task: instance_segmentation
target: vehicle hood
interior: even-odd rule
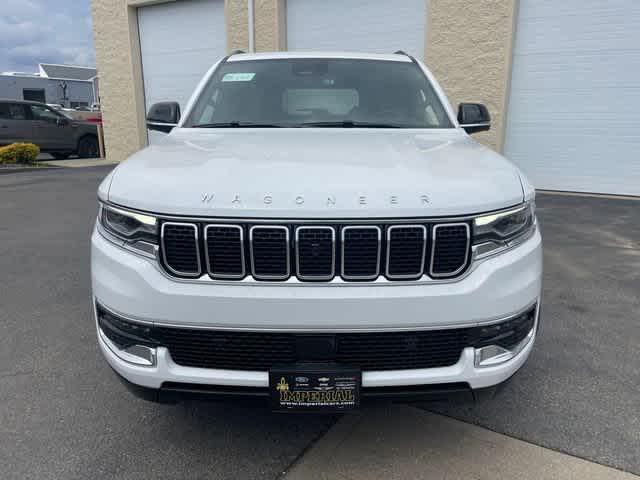
[[[523,202],[523,192],[518,169],[503,157],[473,140],[460,130],[314,129],[218,129],[214,130],[178,129],[155,144],[140,151],[118,166],[101,190],[110,202],[135,209],[164,214],[192,216],[297,218],[327,218],[418,217],[463,215],[489,211]]]

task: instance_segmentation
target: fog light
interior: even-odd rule
[[[510,360],[520,353],[533,337],[535,330],[534,326],[520,342],[510,349],[508,349],[498,345],[490,345],[475,349],[475,367],[488,367],[500,364]]]
[[[120,317],[113,313],[108,311],[99,304],[96,304],[96,312],[100,337],[112,352],[121,359],[132,364],[143,366],[154,366],[156,363],[156,348],[159,344],[153,339],[151,327],[148,324],[136,323]]]
[[[514,356],[512,352],[504,348],[497,345],[492,345],[480,348],[475,350],[475,363],[476,367],[490,366],[502,363],[509,360]]]
[[[109,339],[102,329],[99,329],[100,337],[112,352],[121,359],[132,364],[144,366],[155,366],[156,362],[156,349],[154,348],[142,345],[131,345],[124,348],[119,347]]]

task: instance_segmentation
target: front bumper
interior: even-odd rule
[[[131,253],[113,244],[94,231],[92,238],[92,281],[94,300],[129,319],[160,325],[230,330],[305,332],[338,332],[426,330],[490,324],[509,317],[539,302],[542,270],[541,239],[538,231],[527,241],[511,250],[473,265],[468,274],[454,282],[337,284],[194,283],[168,279],[154,261]],[[196,385],[231,388],[265,389],[268,385],[268,372],[186,367],[175,363],[166,347],[156,348],[154,366],[142,366],[127,362],[117,355],[102,334],[97,332],[100,348],[111,367],[128,382],[157,391],[167,390],[172,385]],[[464,385],[474,390],[494,386],[507,380],[524,364],[533,346],[534,334],[514,357],[497,365],[476,367],[474,348],[465,348],[456,364],[445,367],[401,370],[363,371],[362,379],[363,393],[375,389],[413,386]]]
[[[268,371],[250,371],[196,368],[177,365],[166,348],[162,347],[157,348],[154,366],[139,366],[126,361],[119,357],[102,333],[98,330],[98,342],[101,350],[109,364],[118,374],[133,384],[154,389],[160,389],[168,383],[224,386],[234,387],[268,388]],[[362,373],[362,388],[414,386],[415,385],[436,385],[452,383],[464,383],[472,389],[479,389],[493,386],[502,383],[512,376],[524,363],[528,357],[533,346],[535,336],[533,336],[516,356],[510,360],[495,366],[479,368],[475,366],[475,353],[473,348],[465,348],[458,362],[449,367],[402,370],[366,371]]]

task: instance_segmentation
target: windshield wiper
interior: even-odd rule
[[[281,128],[281,125],[276,124],[260,123],[244,122],[233,121],[229,122],[210,123],[196,124],[190,128]]]
[[[399,124],[368,122],[361,122],[349,120],[344,120],[342,121],[307,122],[300,124],[300,126],[305,127],[314,127],[337,128],[409,128]]]

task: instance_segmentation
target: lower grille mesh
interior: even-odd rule
[[[502,322],[471,327],[422,331],[306,334],[271,332],[249,332],[146,325],[126,320],[106,310],[98,304],[96,308],[99,325],[104,334],[120,347],[136,344],[166,347],[175,363],[183,366],[201,368],[259,371],[266,371],[276,366],[313,361],[334,362],[372,371],[445,367],[457,363],[465,347],[482,347],[488,345],[500,345],[506,348],[512,348],[524,339],[535,326],[536,305],[526,311]]]
[[[295,348],[290,334],[242,332],[229,332],[187,329],[169,328],[162,327],[154,329],[156,339],[162,344],[168,347],[173,360],[179,365],[203,368],[234,369],[245,370],[265,370],[280,363],[290,363],[295,361]]]
[[[337,361],[347,364],[356,365],[366,370],[384,370],[441,367],[455,364],[459,359],[467,340],[465,330],[460,329],[452,330],[428,331],[405,333],[388,333],[344,334],[336,336],[337,346]]]
[[[155,339],[168,348],[175,363],[189,367],[264,371],[280,364],[290,364],[300,361],[306,361],[305,352],[298,352],[296,348],[296,334],[276,333],[232,332],[157,327],[153,330]],[[457,362],[467,342],[467,334],[465,329],[436,331],[384,333],[335,334],[335,350],[331,356],[337,362],[360,367],[366,370],[384,370],[440,367],[453,365]]]

